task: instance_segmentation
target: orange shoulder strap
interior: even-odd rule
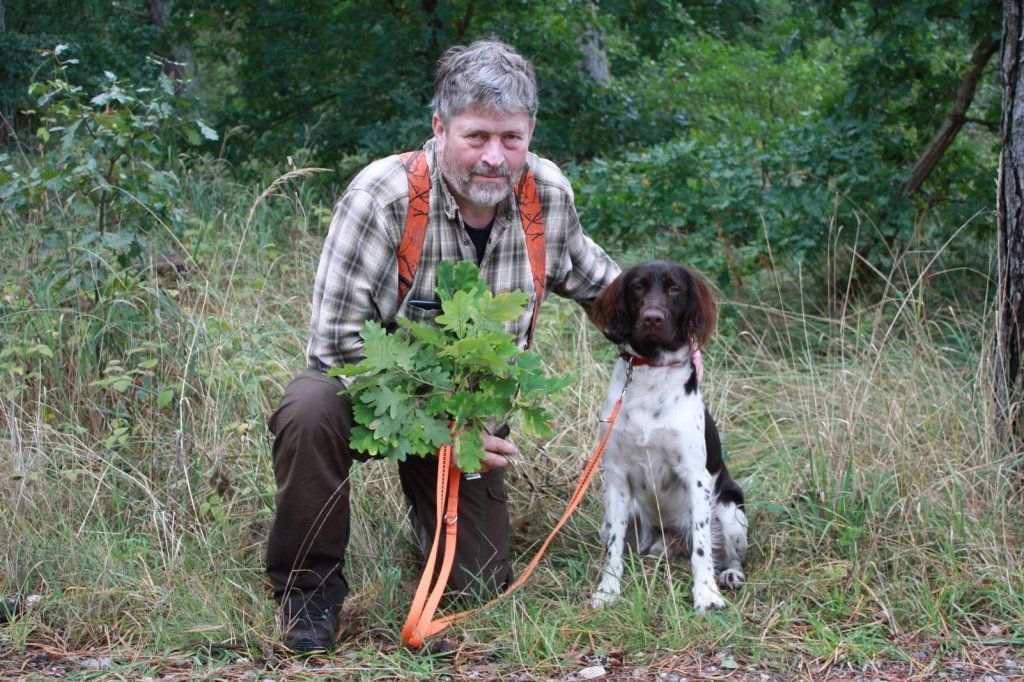
[[[409,191],[409,204],[403,236],[397,253],[398,271],[398,303],[400,307],[413,283],[421,258],[426,232],[429,214],[430,176],[425,154],[422,149],[401,154],[400,159],[406,169]]]
[[[516,196],[536,294],[536,298],[527,338],[527,346],[532,344],[534,330],[544,294],[546,279],[546,245],[541,208],[532,171],[528,168],[523,175],[516,192]]]
[[[431,182],[425,154],[422,149],[401,154],[400,159],[406,169],[410,201],[401,243],[397,252],[398,270],[398,304],[400,308],[413,283],[422,255],[429,215],[429,202]],[[531,345],[546,281],[546,243],[541,208],[532,171],[526,169],[517,188],[516,195],[536,296],[536,300],[527,336],[527,345]]]

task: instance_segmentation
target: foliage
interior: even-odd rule
[[[181,183],[173,168],[176,148],[218,138],[216,133],[200,120],[190,118],[167,76],[160,74],[156,88],[134,86],[107,71],[104,86],[91,95],[68,79],[67,72],[78,60],[65,57],[66,45],[58,45],[49,53],[53,71],[48,80],[32,82],[28,92],[36,98],[36,109],[30,111],[41,122],[35,133],[40,153],[28,170],[11,155],[0,155],[0,203],[12,213],[49,226],[40,233],[53,268],[59,274],[57,290],[95,290],[102,287],[95,273],[107,269],[103,263],[109,255],[122,267],[143,254],[146,233],[157,225],[179,230],[186,216],[176,201]],[[59,228],[44,217],[52,212],[63,216]]]
[[[969,223],[974,238],[989,238],[993,221],[971,219],[988,211],[998,140],[993,132],[1000,96],[991,65],[980,85],[965,128],[916,197],[901,196],[903,177],[945,116],[973,48],[999,31],[998,7],[986,1],[915,0],[907,3],[766,0],[690,5],[662,0],[610,0],[606,2],[503,3],[492,0],[369,3],[365,0],[299,3],[181,0],[173,5],[166,32],[138,24],[142,9],[120,15],[87,0],[88,22],[114,39],[102,54],[92,46],[76,83],[103,82],[104,68],[121,74],[126,54],[144,55],[169,42],[189,47],[198,62],[191,87],[208,119],[230,133],[222,149],[240,174],[260,178],[267,161],[301,157],[316,165],[335,167],[342,180],[374,157],[415,147],[429,135],[429,106],[436,60],[447,46],[490,35],[507,40],[534,61],[542,93],[534,151],[572,165],[587,229],[599,240],[653,241],[663,255],[697,261],[725,284],[738,285],[769,263],[792,269],[840,248],[862,273],[887,269],[906,249],[946,239],[948,226]],[[79,28],[63,25],[52,2],[33,7],[16,2],[9,5],[10,42],[23,54],[47,27],[77,45]],[[133,67],[132,82],[156,81]],[[720,245],[698,251],[691,244]],[[978,250],[965,246],[965,259]]]
[[[670,140],[572,166],[582,222],[600,239],[650,244],[663,253],[699,264],[725,285],[740,286],[745,278],[769,267],[795,268],[806,262],[821,272],[834,249],[839,248],[858,273],[887,270],[910,245],[941,243],[950,225],[970,224],[973,237],[991,237],[991,220],[971,220],[990,206],[997,137],[970,125],[961,133],[919,197],[903,197],[899,188],[907,167],[924,147],[952,103],[952,93],[977,38],[991,18],[990,8],[972,5],[949,15],[921,8],[929,3],[900,3],[879,8],[880,21],[862,21],[866,8],[842,14],[851,20],[841,30],[809,9],[791,3],[762,3],[756,27],[748,27],[727,40],[712,31],[683,34],[666,44],[650,81],[661,84],[647,93],[657,105],[684,121],[685,130]],[[925,22],[925,30],[945,37],[939,46],[931,40],[908,41],[898,35],[903,22]],[[893,71],[909,51],[931,64],[927,75]],[[977,96],[978,117],[992,117],[993,89],[988,79]],[[878,91],[873,73],[885,63],[888,75]],[[960,31],[964,13],[971,14],[970,31]],[[966,243],[962,256],[970,258],[975,249]]]
[[[104,74],[105,84],[91,97],[67,78],[68,67],[77,64],[79,60],[62,57],[68,46],[58,44],[50,53],[54,73],[47,81],[34,81],[29,88],[38,108],[27,112],[39,116],[40,125],[35,134],[44,150],[29,173],[22,173],[9,161],[0,180],[0,199],[13,210],[30,211],[55,199],[70,210],[76,199],[91,203],[97,214],[96,231],[101,234],[130,220],[136,224],[128,230],[141,232],[149,216],[177,223],[181,219],[172,206],[178,182],[173,173],[163,169],[181,145],[171,138],[180,134],[186,144],[200,145],[204,139],[217,140],[217,133],[200,120],[188,120],[167,76],[160,73],[157,88],[131,86],[109,71]]]
[[[82,62],[79,68],[66,75],[74,85],[93,89],[105,82],[104,71],[112,72],[127,80],[148,85],[155,84],[155,77],[146,60],[159,47],[159,31],[147,22],[146,0],[122,0],[116,3],[102,0],[5,0],[5,30],[0,31],[0,108],[5,115],[31,107],[26,92],[38,69],[38,53],[52,49],[54,45],[65,44]],[[22,125],[35,122],[22,119]]]
[[[645,63],[633,49],[633,23],[626,5],[606,14],[592,4],[564,0],[548,3],[504,3],[493,0],[462,0],[442,3],[397,1],[385,4],[363,1],[293,3],[189,0],[177,3],[182,37],[198,45],[200,59],[236,64],[222,86],[224,96],[211,103],[224,125],[243,127],[230,148],[239,153],[281,158],[296,146],[315,147],[317,163],[329,164],[339,157],[363,151],[375,156],[415,147],[429,135],[430,105],[436,62],[447,47],[491,35],[511,42],[532,59],[537,71],[542,105],[534,146],[555,158],[586,157],[608,148],[665,139],[677,125],[671,118],[644,104],[644,95],[631,80]],[[672,35],[681,12],[673,3],[644,2],[649,18],[640,24],[645,42],[659,42]],[[581,33],[591,32],[614,66],[610,82],[600,82],[585,71]]]
[[[382,153],[410,147],[427,135],[434,61],[446,45],[494,33],[535,59],[543,92],[535,151],[572,163],[579,208],[588,231],[629,260],[659,252],[694,261],[735,286],[725,293],[729,323],[708,355],[708,400],[721,426],[731,469],[746,487],[752,528],[749,570],[758,585],[735,596],[735,610],[693,618],[686,567],[636,556],[621,606],[599,613],[578,608],[598,569],[599,495],[586,499],[519,600],[499,604],[466,623],[465,636],[511,653],[499,660],[468,647],[459,657],[413,656],[393,645],[417,568],[398,483],[374,464],[353,469],[353,532],[346,572],[357,592],[345,658],[327,658],[325,673],[403,676],[572,676],[583,661],[618,660],[637,677],[690,664],[680,645],[717,654],[712,663],[788,678],[828,661],[845,670],[893,658],[911,662],[904,676],[942,674],[950,662],[1024,637],[1019,485],[1008,477],[1016,458],[991,433],[988,339],[987,218],[943,252],[940,245],[975,212],[991,205],[999,89],[989,66],[962,132],[918,197],[899,197],[900,178],[944,115],[971,49],[996,28],[994,3],[917,0],[902,3],[766,0],[685,4],[665,0],[388,2],[176,1],[174,40],[195,47],[201,79],[191,85],[199,107],[171,96],[148,57],[160,42],[140,0],[5,0],[7,27],[0,35],[0,111],[7,154],[0,163],[0,481],[0,594],[36,594],[23,615],[0,631],[0,676],[26,674],[252,676],[282,663],[268,645],[277,615],[263,590],[262,561],[275,493],[264,423],[303,356],[308,294],[331,202],[279,185],[255,211],[247,178],[278,174],[286,156],[350,170]],[[544,404],[555,413],[552,437],[517,441],[523,454],[509,472],[513,551],[521,557],[557,519],[596,429],[595,416],[611,356],[577,309],[552,300],[539,321],[540,373],[578,373],[569,399]],[[876,272],[888,295],[852,301],[819,298],[826,312],[814,311],[818,282],[839,269],[835,244]],[[227,145],[231,163],[209,157],[198,117],[236,131]],[[146,257],[172,242],[194,269],[161,276]],[[601,82],[582,68],[585,36],[608,58],[610,79]],[[918,278],[907,245],[950,260]],[[801,265],[810,284],[789,292],[784,270]],[[70,45],[39,68],[35,50]],[[87,648],[101,649],[104,659],[82,658]]]
[[[398,318],[404,333],[391,335],[378,323],[368,320],[362,329],[365,357],[359,364],[332,369],[328,374],[357,377],[346,390],[352,395],[355,422],[350,443],[354,449],[401,462],[410,454],[425,456],[435,454],[438,447],[453,441],[461,469],[468,472],[478,471],[483,457],[482,435],[495,417],[521,417],[524,434],[550,435],[549,416],[539,402],[569,384],[570,378],[545,378],[537,354],[518,350],[514,336],[504,331],[504,324],[521,316],[528,297],[522,291],[493,295],[471,261],[454,264],[443,260],[437,268],[437,291],[443,312],[435,318],[435,325]]]

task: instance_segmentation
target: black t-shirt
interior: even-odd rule
[[[474,245],[477,255],[476,262],[479,268],[485,253],[486,246],[493,227],[493,219],[487,226],[480,228],[473,227],[466,223],[465,226],[467,232]]]

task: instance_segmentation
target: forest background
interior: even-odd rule
[[[916,0],[901,3],[764,0],[681,2],[658,0],[519,2],[191,0],[0,1],[0,479],[0,584],[13,618],[0,634],[0,658],[9,669],[74,672],[299,671],[304,664],[281,658],[260,571],[274,491],[264,419],[301,366],[312,277],[333,204],[353,174],[373,158],[416,147],[429,136],[429,104],[437,58],[447,46],[493,35],[511,43],[536,64],[542,102],[532,150],[559,163],[572,181],[584,229],[623,263],[661,256],[694,264],[717,286],[721,327],[708,352],[707,398],[723,427],[728,461],[748,490],[752,512],[751,582],[727,613],[698,618],[688,609],[685,565],[635,557],[622,608],[592,613],[582,605],[598,571],[598,495],[593,495],[529,590],[467,625],[455,654],[415,656],[395,643],[416,567],[392,471],[363,466],[350,572],[359,588],[349,606],[346,654],[326,664],[368,676],[481,672],[559,677],[583,667],[815,674],[889,664],[919,676],[997,661],[1024,641],[1019,506],[1013,454],[993,432],[991,379],[995,322],[995,193],[1001,97],[997,63],[1001,16],[997,2]],[[526,443],[511,483],[516,552],[526,555],[556,518],[596,430],[596,412],[613,353],[571,305],[547,304],[540,333],[548,370],[580,377],[571,392],[551,399],[560,419],[549,441]]]

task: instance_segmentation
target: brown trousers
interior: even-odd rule
[[[268,420],[273,437],[273,465],[277,486],[275,518],[269,535],[266,567],[277,602],[295,607],[310,602],[328,609],[341,604],[349,589],[342,569],[350,533],[350,472],[354,462],[368,460],[367,455],[349,450],[348,442],[353,420],[350,397],[337,394],[342,387],[340,381],[312,368],[298,375],[287,388],[279,407]],[[458,532],[455,564],[447,585],[450,591],[494,594],[511,580],[512,572],[509,556],[509,522],[503,470],[491,470],[476,480],[464,480],[460,487]],[[435,525],[436,458],[411,457],[398,465],[400,481],[407,500],[417,542],[422,551],[428,551]]]

